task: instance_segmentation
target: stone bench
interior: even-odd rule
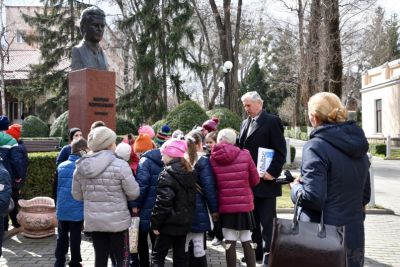
[[[23,138],[22,140],[28,152],[46,152],[59,151],[60,149],[61,139],[59,138],[37,138],[31,139]]]

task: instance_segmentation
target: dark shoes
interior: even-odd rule
[[[256,255],[256,261],[258,262],[262,262],[262,267],[268,267],[269,253],[265,253],[265,256],[261,256],[261,257],[258,255]],[[241,262],[246,263],[245,257],[242,257],[241,260]]]

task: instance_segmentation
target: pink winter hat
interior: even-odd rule
[[[145,134],[149,135],[151,139],[153,139],[155,135],[154,129],[151,126],[147,125],[143,125],[138,129],[138,133],[139,135],[141,134]]]
[[[215,131],[217,130],[218,122],[219,124],[219,119],[216,117],[212,117],[212,119],[205,121],[202,125],[203,128],[209,132]]]
[[[166,155],[172,158],[177,158],[184,157],[184,155],[187,151],[188,149],[186,141],[178,139],[169,139],[161,146],[160,150],[161,154]]]

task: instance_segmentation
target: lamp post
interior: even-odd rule
[[[225,73],[225,83],[224,90],[225,88],[224,97],[224,101],[225,107],[229,108],[231,103],[230,95],[230,90],[232,86],[232,84],[231,71],[233,67],[233,63],[232,62],[228,60],[229,61],[225,61],[222,67],[223,72]]]
[[[220,99],[219,103],[220,101],[220,106],[222,106],[223,92],[223,88],[224,90],[225,86],[224,82],[220,81],[218,84],[219,89],[220,91],[219,96],[220,94],[219,101]]]

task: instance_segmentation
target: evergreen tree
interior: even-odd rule
[[[137,1],[135,7],[129,15],[118,21],[118,28],[124,32],[134,32],[134,36],[130,36],[133,49],[130,53],[133,55],[137,81],[139,82],[132,91],[121,97],[118,104],[118,110],[130,116],[134,117],[137,123],[146,121],[153,122],[166,115],[167,109],[168,84],[171,84],[171,88],[180,100],[186,98],[183,92],[179,78],[180,75],[178,69],[179,64],[190,67],[195,67],[188,59],[186,47],[188,43],[193,43],[194,37],[194,32],[190,22],[193,11],[188,1],[170,0],[148,0],[144,1]],[[120,9],[130,9],[121,3]]]
[[[257,60],[252,66],[249,71],[244,80],[242,81],[240,89],[240,96],[250,91],[257,91],[263,100],[264,102],[264,107],[266,110],[268,112],[277,114],[277,109],[280,105],[280,101],[277,97],[277,92],[271,89],[270,84],[266,80],[266,75],[265,70],[261,68]]]
[[[27,42],[37,45],[41,53],[41,59],[39,64],[31,66],[31,70],[28,81],[19,92],[19,96],[23,99],[34,97],[38,98],[42,96],[53,96],[46,100],[46,102],[39,107],[39,114],[43,119],[47,119],[54,112],[56,116],[67,110],[68,91],[67,76],[67,71],[70,65],[70,58],[71,48],[80,41],[82,37],[76,22],[79,19],[80,11],[88,6],[75,0],[41,0],[44,4],[43,12],[36,12],[34,16],[23,15],[25,20],[34,30],[32,35],[26,36]]]

